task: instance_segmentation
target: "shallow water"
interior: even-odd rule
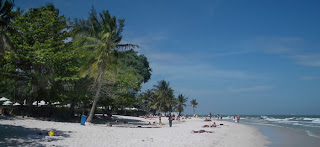
[[[267,146],[274,147],[299,147],[303,146],[312,147],[319,147],[320,141],[320,116],[313,116],[291,115],[280,115],[258,116],[256,115],[252,116],[249,115],[245,116],[241,116],[241,123],[248,124],[248,125],[257,126],[264,135],[268,137],[268,140],[273,143]],[[222,119],[232,121],[233,117],[231,116],[227,116]]]

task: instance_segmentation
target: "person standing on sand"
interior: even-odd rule
[[[212,116],[211,112],[210,111],[209,118],[210,116],[210,121]]]
[[[237,122],[238,124],[240,120],[240,116],[238,115],[237,115]]]
[[[160,113],[158,114],[159,118],[159,125],[161,125],[161,114]]]
[[[169,119],[168,117],[169,122],[169,126],[172,127],[172,117],[170,112],[169,114]]]

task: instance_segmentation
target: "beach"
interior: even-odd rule
[[[221,121],[215,120],[205,123],[204,118],[197,118],[183,119],[180,121],[173,120],[173,125],[170,129],[167,117],[162,117],[162,122],[166,125],[153,125],[153,122],[158,122],[158,118],[154,117],[148,118],[124,116],[115,115],[112,119],[120,121],[111,125],[103,121],[100,121],[96,123],[86,123],[84,127],[78,123],[72,123],[48,121],[37,120],[32,118],[17,118],[1,117],[0,122],[0,146],[86,146],[134,146],[138,147],[143,146],[194,146],[213,147],[211,146],[224,147],[243,146],[250,147],[260,147],[267,146],[269,142],[266,137],[262,135],[256,127],[225,121]],[[26,137],[29,135],[35,135],[39,134],[43,135],[52,130],[58,138],[53,139],[45,138],[36,139]],[[219,125],[215,128],[204,128],[201,126],[211,124],[215,121]],[[213,131],[213,133],[192,133],[192,130],[202,130]]]

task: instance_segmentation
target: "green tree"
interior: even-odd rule
[[[13,48],[13,44],[7,34],[9,33],[13,33],[14,31],[14,30],[11,25],[13,20],[18,13],[17,12],[19,11],[13,11],[14,1],[15,0],[0,0],[0,52],[1,56],[3,56],[5,52],[5,48],[8,48],[11,52]]]
[[[154,99],[155,97],[154,103],[154,107],[156,107],[158,112],[172,112],[173,108],[174,106],[175,108],[176,101],[173,94],[174,90],[171,88],[170,87],[170,83],[165,81],[166,80],[162,80],[157,82],[159,83],[156,85],[154,85]]]
[[[155,108],[153,104],[154,102],[154,92],[152,90],[148,89],[146,91],[141,93],[139,96],[139,103],[140,101],[139,105],[143,108],[142,109],[147,112],[152,112],[154,115],[156,112],[156,106]]]
[[[79,32],[76,36],[76,41],[79,45],[81,49],[88,50],[92,52],[88,56],[88,67],[84,75],[95,77],[96,90],[91,110],[87,120],[87,122],[91,122],[93,118],[96,106],[100,96],[101,87],[102,87],[105,76],[106,70],[112,68],[109,66],[117,61],[119,49],[124,49],[138,47],[131,44],[120,44],[122,37],[121,33],[122,33],[124,25],[124,19],[118,19],[118,24],[115,16],[111,16],[108,11],[103,11],[98,15],[93,8],[88,19],[89,20],[84,20],[76,21],[76,28]]]
[[[63,75],[67,80],[67,76],[72,77],[72,75],[77,74],[77,69],[71,66],[74,62],[75,58],[70,50],[71,49],[71,42],[66,42],[67,38],[69,38],[73,32],[69,30],[68,19],[62,15],[59,15],[59,10],[55,8],[52,3],[40,8],[31,8],[27,12],[16,17],[14,21],[14,28],[18,33],[8,34],[15,46],[14,52],[19,59],[18,61],[11,60],[11,63],[7,62],[6,66],[14,66],[14,78],[18,81],[15,89],[24,89],[24,97],[28,97],[29,104],[36,100],[44,100],[49,101],[52,99],[59,99],[54,97],[60,95],[54,93],[53,87],[57,87],[57,81],[61,80]],[[12,55],[11,59],[15,57]],[[11,76],[6,78],[12,78]]]
[[[196,100],[197,99],[193,99],[190,101],[192,108],[193,106],[193,111],[195,115],[195,108],[197,107],[198,103]]]
[[[176,108],[179,114],[180,117],[181,113],[182,112],[184,111],[184,107],[186,107],[186,104],[185,103],[187,102],[188,98],[181,94],[179,94],[177,100],[177,108]]]
[[[138,101],[136,97],[136,95],[141,88],[141,84],[146,82],[150,79],[151,73],[151,68],[149,67],[149,63],[147,59],[144,55],[138,55],[138,52],[135,51],[131,49],[131,50],[120,52],[119,55],[117,67],[117,80],[116,84],[118,93],[119,95],[116,101],[117,102],[119,102],[122,107],[131,107],[135,106]]]

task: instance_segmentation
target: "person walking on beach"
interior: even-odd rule
[[[210,116],[210,121],[212,116],[211,112],[210,111],[209,118]]]
[[[169,122],[169,126],[172,127],[172,117],[170,112],[169,114],[169,119],[168,117]]]
[[[237,115],[237,122],[238,124],[240,120],[240,116],[238,115]]]

